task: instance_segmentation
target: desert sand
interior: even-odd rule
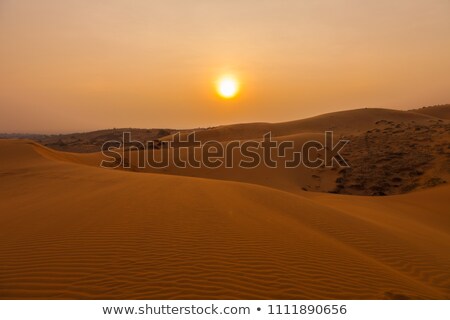
[[[346,299],[450,299],[450,187],[447,182],[449,175],[449,122],[444,111],[421,112],[378,109],[362,109],[280,124],[245,124],[199,130],[200,137],[224,142],[235,139],[243,140],[257,138],[268,129],[280,140],[288,138],[300,143],[326,130],[334,130],[337,135],[354,141],[347,154],[352,164],[352,172],[342,172],[338,169],[272,169],[261,167],[246,171],[234,168],[213,170],[169,168],[160,172],[150,169],[113,170],[98,167],[101,153],[71,153],[53,150],[31,140],[0,140],[0,299]],[[132,163],[146,151],[133,151]],[[361,163],[366,163],[371,170],[360,170]]]

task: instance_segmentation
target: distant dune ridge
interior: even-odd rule
[[[268,129],[280,140],[289,138],[298,143],[319,136],[325,130],[333,130],[337,138],[348,138],[351,142],[346,154],[352,169],[272,169],[261,167],[245,171],[236,168],[212,170],[167,168],[164,172],[147,169],[114,170],[99,168],[100,153],[71,153],[54,150],[30,140],[0,139],[0,299],[48,298],[53,299],[388,299],[450,299],[450,187],[447,182],[450,174],[450,124],[447,106],[409,111],[378,109],[362,109],[325,115],[309,119],[277,124],[246,124],[199,130],[199,138],[220,141],[258,139]],[[165,139],[176,131],[152,131],[152,138]],[[148,150],[133,151],[129,162],[134,163]],[[72,152],[81,141],[66,144]],[[367,195],[391,195],[379,198]]]
[[[88,133],[54,136],[30,136],[33,140],[57,150],[75,152],[95,151],[96,153],[81,155],[72,155],[80,161],[97,167],[103,158],[99,151],[104,142],[110,140],[121,140],[123,132],[131,132],[133,141],[169,140],[177,132],[181,132],[182,139],[195,130],[197,139],[204,142],[214,140],[223,143],[233,140],[243,141],[253,139],[261,140],[264,134],[270,131],[277,141],[293,141],[297,147],[309,140],[323,141],[325,131],[330,130],[334,132],[335,139],[346,139],[351,142],[344,148],[343,155],[352,168],[312,169],[302,167],[295,169],[287,169],[281,165],[275,170],[262,165],[252,170],[236,168],[231,169],[219,168],[214,170],[180,169],[172,165],[168,168],[161,170],[150,168],[138,168],[138,163],[143,163],[146,151],[133,152],[125,161],[130,164],[132,171],[169,174],[253,183],[276,188],[291,192],[313,191],[344,194],[380,196],[405,193],[446,183],[450,178],[450,147],[449,143],[450,131],[450,105],[442,105],[407,111],[380,109],[361,109],[331,113],[307,119],[281,123],[254,123],[222,126],[208,129],[186,130],[179,131],[172,129],[113,129]],[[235,164],[242,160],[241,154],[235,154]],[[197,153],[199,159],[203,156]]]

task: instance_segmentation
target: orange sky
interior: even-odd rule
[[[315,1],[287,0],[283,1],[245,0],[167,0],[161,1],[133,0],[0,0],[0,132],[39,132],[47,133],[81,131],[117,127],[160,127],[183,128],[242,122],[291,120],[332,111],[362,107],[410,108],[450,102],[450,0],[403,0],[393,1],[327,0]],[[224,101],[214,93],[214,82],[222,73],[233,73],[240,79],[243,89],[237,98]]]

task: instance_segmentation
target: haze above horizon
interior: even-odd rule
[[[62,1],[1,0],[0,8],[0,132],[28,132],[45,133],[82,131],[118,127],[151,127],[190,128],[242,122],[277,122],[298,119],[329,112],[362,107],[379,107],[403,109],[450,102],[450,2],[446,0],[412,0],[365,2],[350,0],[345,2],[328,0],[318,2],[290,0],[281,2],[256,0],[219,2],[208,0],[191,1],[171,0],[164,1],[74,0]],[[222,99],[216,94],[215,81],[225,74],[233,74],[239,81],[239,95],[229,100]]]

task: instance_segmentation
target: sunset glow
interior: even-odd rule
[[[0,132],[66,133],[117,127],[205,127],[217,125],[258,121],[265,122],[281,122],[354,108],[391,108],[405,110],[427,105],[444,104],[450,102],[450,61],[449,20],[450,0],[346,1],[344,6],[340,1],[329,0],[319,1],[241,1],[238,6],[235,1],[155,1],[135,0],[132,5],[125,1],[51,0],[0,0]],[[226,108],[216,107],[221,101]]]

